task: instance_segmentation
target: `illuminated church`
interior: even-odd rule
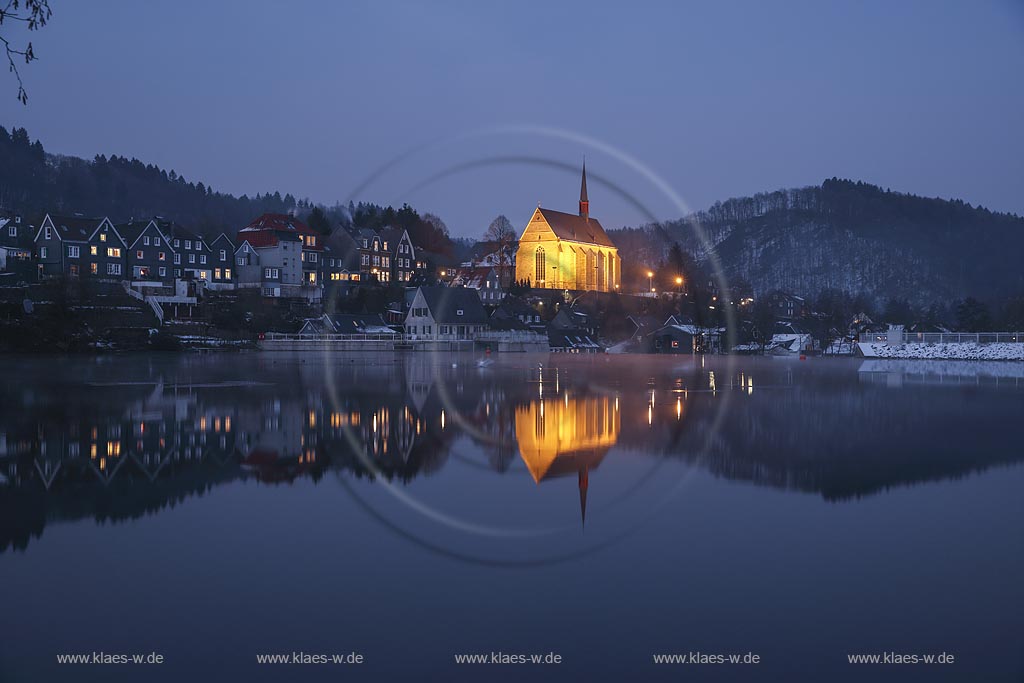
[[[621,283],[621,261],[617,249],[597,219],[590,217],[584,163],[579,204],[579,214],[575,215],[538,207],[520,237],[516,258],[516,280],[528,281],[536,288],[601,291],[617,291]]]

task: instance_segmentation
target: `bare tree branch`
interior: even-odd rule
[[[52,15],[48,0],[8,0],[6,6],[0,10],[0,27],[6,22],[14,21],[23,22],[29,31],[35,31],[46,25]],[[18,49],[12,46],[9,39],[0,34],[0,40],[3,44],[9,67],[9,71],[14,74],[18,84],[17,98],[23,105],[27,105],[27,94],[15,57],[22,58],[27,65],[36,59],[31,41],[24,49]]]

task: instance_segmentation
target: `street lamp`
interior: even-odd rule
[[[677,276],[675,279],[678,288],[680,293],[681,293],[681,288],[683,283],[683,279],[681,276]]]
[[[648,270],[647,275],[649,279],[649,288],[651,292],[654,292],[653,283],[653,272]]]

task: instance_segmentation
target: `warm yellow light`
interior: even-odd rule
[[[648,271],[647,275],[649,278],[653,277],[653,272],[649,271]]]
[[[677,285],[681,285],[683,281],[683,278],[681,277],[676,277],[675,280]]]

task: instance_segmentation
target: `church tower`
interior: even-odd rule
[[[587,192],[585,161],[584,161],[583,166],[581,188],[579,204],[579,216],[588,219],[589,217],[589,204]]]

